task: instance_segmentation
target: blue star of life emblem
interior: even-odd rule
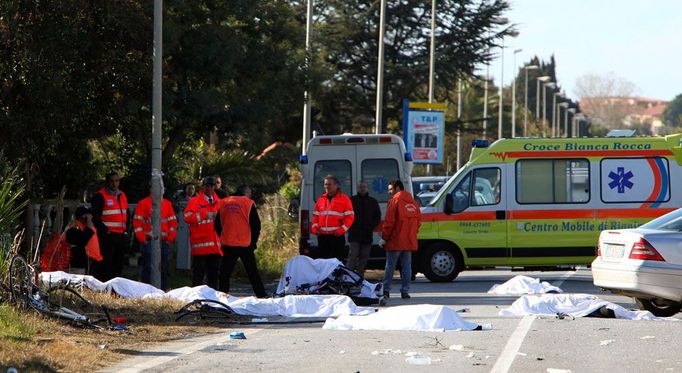
[[[613,180],[607,185],[612,189],[617,188],[618,193],[625,193],[625,187],[631,190],[634,184],[629,180],[634,176],[631,171],[625,172],[624,167],[617,167],[617,172],[610,171],[608,177]]]
[[[386,178],[382,177],[378,177],[373,180],[372,184],[372,188],[375,192],[382,193],[386,193],[388,184],[388,180]]]

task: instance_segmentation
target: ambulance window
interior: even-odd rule
[[[374,198],[379,202],[385,202],[389,200],[390,196],[387,190],[388,182],[394,179],[399,179],[398,162],[394,159],[364,159],[361,164],[361,177],[369,185],[369,195]]]
[[[518,203],[527,204],[533,204],[552,203],[556,204],[571,203],[587,203],[590,198],[589,161],[585,159],[552,159],[548,160],[519,160],[516,164],[516,177],[517,185],[516,196]]]
[[[471,200],[471,205],[475,206],[494,205],[500,202],[500,168],[482,168],[474,170],[474,194]]]
[[[462,211],[466,209],[469,205],[469,200],[471,173],[469,173],[456,187],[451,193],[453,199],[454,205],[453,212],[457,213]]]
[[[313,184],[314,182],[314,198],[316,199],[324,193],[324,177],[328,175],[333,175],[337,177],[340,183],[341,190],[344,194],[351,195],[353,182],[351,176],[351,163],[346,160],[322,160],[315,163]]]

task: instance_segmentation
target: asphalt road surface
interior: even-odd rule
[[[547,281],[569,293],[588,293],[628,308],[636,308],[631,298],[613,295],[594,287],[589,268],[574,271],[540,272],[512,272],[508,270],[465,271],[452,283],[432,283],[420,276],[412,283],[411,300],[391,299],[387,306],[424,303],[444,305],[459,309],[465,306],[469,311],[460,314],[467,320],[481,324],[492,324],[493,330],[486,331],[409,332],[405,331],[323,331],[321,323],[313,324],[266,325],[229,327],[222,333],[168,344],[146,351],[108,370],[120,372],[148,371],[153,372],[188,372],[221,371],[256,372],[268,371],[297,372],[397,372],[401,371],[450,372],[657,372],[682,371],[682,355],[678,351],[682,322],[668,321],[637,321],[593,318],[517,317],[500,317],[498,312],[515,301],[517,296],[492,296],[486,293],[494,283],[502,283],[517,275],[525,275]],[[234,331],[242,331],[246,336],[246,340],[232,340],[227,336]],[[431,362],[426,365],[416,365],[407,361],[416,353],[424,357],[416,362]],[[399,289],[399,280],[395,280],[394,288]]]

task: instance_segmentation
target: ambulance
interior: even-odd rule
[[[498,140],[489,146],[483,141],[476,141],[469,160],[422,209],[422,221],[419,233],[419,250],[413,263],[428,279],[435,282],[451,281],[464,269],[501,266],[535,268],[587,265],[595,259],[598,236],[601,230],[635,227],[682,206],[682,150],[680,146],[681,134],[662,137],[602,138],[519,138]]]
[[[413,164],[411,155],[406,150],[403,140],[399,136],[388,134],[342,134],[344,135],[315,136],[308,143],[306,154],[300,157],[300,167],[302,178],[299,218],[301,232],[300,233],[299,252],[303,255],[318,257],[317,237],[310,232],[312,214],[316,201],[324,192],[323,182],[326,175],[334,175],[339,179],[341,192],[349,196],[357,195],[357,184],[361,179],[368,183],[369,195],[379,202],[383,218],[390,195],[387,189],[389,180],[398,179],[402,181],[407,191],[412,193],[411,175]],[[381,238],[378,226],[374,233],[374,241],[367,268],[384,268],[385,253],[379,244]]]

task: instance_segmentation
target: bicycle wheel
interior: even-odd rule
[[[17,255],[12,258],[10,265],[9,277],[10,297],[10,301],[18,305],[23,308],[27,306],[29,301],[33,284],[32,278],[33,272],[23,256]]]

